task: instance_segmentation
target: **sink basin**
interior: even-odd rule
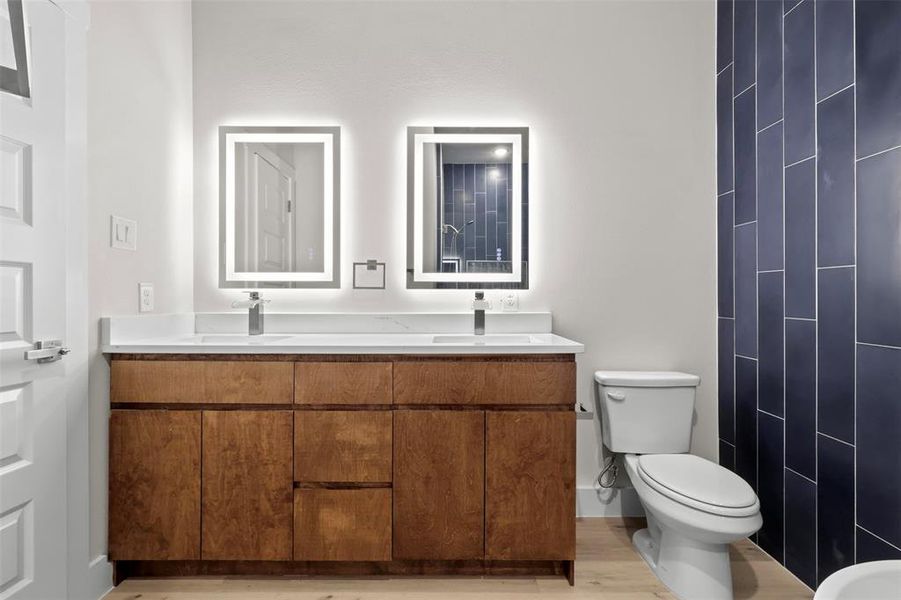
[[[269,335],[265,334],[259,335],[223,334],[217,334],[213,335],[204,335],[200,337],[200,343],[207,344],[222,344],[259,345],[281,341],[293,337],[288,335]]]
[[[437,335],[433,337],[432,342],[436,344],[501,345],[511,345],[530,344],[535,342],[530,335],[502,334],[471,335],[465,334],[455,334],[453,335]]]

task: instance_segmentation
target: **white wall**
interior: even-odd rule
[[[385,311],[468,310],[470,291],[405,290],[405,127],[409,125],[529,125],[530,133],[531,289],[520,294],[522,310],[552,310],[557,332],[585,343],[587,351],[579,360],[579,397],[593,402],[592,372],[597,368],[682,369],[701,375],[693,450],[712,459],[717,453],[715,342],[714,71],[714,2],[551,2],[198,2],[194,3],[194,295],[196,311],[223,311],[241,294],[217,288],[217,125],[342,125],[342,286],[340,290],[267,290],[273,311]],[[350,262],[372,258],[388,262],[387,291],[352,291]],[[597,471],[597,426],[583,423],[579,430],[578,485],[589,488]]]
[[[91,359],[90,380],[91,402],[91,548],[93,555],[106,554],[106,505],[108,386],[108,366],[98,351],[99,317],[138,313],[138,282],[154,282],[156,312],[189,312],[193,310],[192,131],[191,3],[156,0],[138,1],[91,1],[92,22],[88,34],[87,186],[89,209],[89,314]],[[137,252],[114,250],[109,247],[111,213],[138,221]]]

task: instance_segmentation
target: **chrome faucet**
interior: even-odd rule
[[[485,310],[491,307],[490,302],[484,299],[484,292],[480,291],[475,293],[475,298],[473,302],[474,316],[474,335],[485,335]]]
[[[232,303],[232,308],[248,308],[248,335],[262,335],[264,331],[263,304],[267,303],[270,301],[262,299],[258,291],[248,291],[243,293],[249,294],[248,300],[244,301],[236,301]]]

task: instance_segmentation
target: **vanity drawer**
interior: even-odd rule
[[[465,405],[563,405],[574,404],[576,400],[575,384],[576,362],[528,361],[443,361],[405,361],[394,363],[394,396],[396,404]]]
[[[228,361],[167,361],[113,360],[111,367],[111,381],[110,400],[114,403],[281,404],[291,404],[293,395],[293,364],[288,362]]]
[[[301,362],[295,364],[295,403],[300,404],[331,405],[354,404],[390,404],[392,400],[392,362]]]
[[[386,488],[374,489],[296,489],[294,497],[294,560],[325,561],[389,561],[392,553],[391,490]]]
[[[392,412],[387,410],[371,411],[329,411],[305,410],[294,413],[294,479],[300,482],[390,482],[392,478]]]

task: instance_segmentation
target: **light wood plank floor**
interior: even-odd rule
[[[571,588],[563,578],[505,577],[374,577],[337,579],[315,578],[250,578],[236,577],[161,579],[128,579],[107,595],[104,600],[374,600],[396,599],[458,600],[531,598],[545,600],[563,599],[620,600],[673,599],[673,595],[657,580],[631,546],[631,532],[643,525],[639,520],[579,519],[577,527],[576,585]],[[734,545],[731,556],[736,599],[810,600],[814,593],[747,540]]]

